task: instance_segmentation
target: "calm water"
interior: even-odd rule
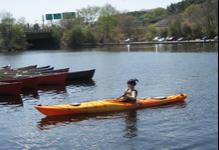
[[[9,149],[14,150],[19,150],[23,149],[28,150],[48,149],[57,150],[63,149],[80,150],[111,150],[115,149],[124,150],[167,150],[184,149],[207,150],[214,150],[218,149],[218,54],[218,45],[181,45],[175,46],[167,45],[165,46],[159,45],[157,46],[119,47],[112,47],[96,49],[86,49],[82,52],[60,51],[37,51],[12,54],[0,54],[0,65],[22,66],[32,64],[38,64],[41,66],[51,64],[57,68],[70,67],[72,71],[91,69],[95,68],[97,71],[93,82],[87,83],[77,83],[63,87],[40,87],[36,90],[25,91],[21,98],[6,97],[0,98],[0,149],[3,150]],[[69,103],[108,98],[113,98],[119,96],[126,87],[126,81],[131,78],[138,78],[140,81],[138,88],[140,97],[144,97],[170,95],[183,92],[189,94],[188,102],[166,106],[135,111],[110,114],[103,114],[92,116],[68,117],[46,118],[35,110],[33,108],[34,105],[43,104],[47,105]]]

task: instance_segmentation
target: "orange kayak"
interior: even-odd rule
[[[188,95],[184,94],[181,94],[177,95],[164,97],[150,98],[146,98],[140,99],[135,103],[122,102],[116,99],[108,100],[103,100],[87,102],[84,102],[76,104],[57,105],[53,106],[35,106],[36,109],[43,114],[47,116],[59,116],[68,115],[87,114],[98,113],[113,112],[129,110],[141,109],[151,107],[159,106],[167,104],[175,103],[180,102],[184,102]]]

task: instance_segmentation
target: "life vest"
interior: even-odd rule
[[[126,93],[125,91],[125,96],[132,96],[132,93],[135,92],[136,92],[136,98],[138,95],[138,91],[136,90],[127,89]]]

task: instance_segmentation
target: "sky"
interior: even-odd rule
[[[112,5],[121,11],[129,11],[142,10],[142,9],[146,10],[159,7],[166,7],[172,3],[178,2],[183,0],[0,0],[0,12],[4,12],[6,11],[12,13],[15,18],[18,18],[25,17],[27,21],[33,23],[37,22],[37,20],[41,20],[42,16],[43,15],[49,13],[54,13],[71,12],[87,6],[102,6],[108,3]]]

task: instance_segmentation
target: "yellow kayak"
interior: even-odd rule
[[[35,106],[36,109],[43,114],[47,116],[60,116],[67,115],[88,114],[97,113],[114,112],[128,110],[133,110],[146,108],[151,107],[159,106],[167,104],[175,103],[180,102],[184,102],[188,95],[184,94],[179,94],[177,95],[169,96],[165,97],[147,98],[138,99],[136,103],[123,102],[117,99],[105,100],[94,101],[88,102],[84,102],[76,104],[57,105],[53,106]]]

